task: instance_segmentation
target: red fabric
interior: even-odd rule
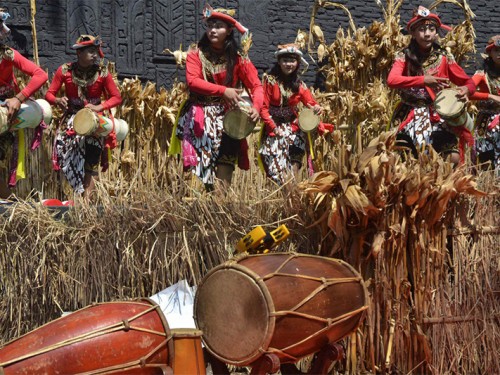
[[[452,83],[459,86],[466,86],[469,90],[470,94],[474,94],[476,87],[474,82],[456,62],[448,63],[446,56],[442,56],[441,62],[435,71],[428,72],[427,74],[434,74],[436,77],[449,78]],[[424,76],[407,76],[408,69],[408,65],[406,61],[402,59],[396,59],[387,78],[387,83],[390,88],[401,88],[424,87]]]
[[[490,92],[489,89],[488,85],[486,81],[486,77],[484,73],[476,73],[472,78],[474,82],[476,85],[476,90],[472,96],[470,96],[471,101],[472,100],[488,100]],[[500,95],[500,91],[496,93],[490,93],[495,95]]]
[[[261,116],[265,124],[266,132],[267,134],[272,136],[276,125],[272,119],[269,110],[270,106],[280,106],[281,102],[281,91],[277,82],[273,84],[266,79],[263,80],[264,102],[261,112]],[[295,108],[301,101],[304,105],[316,105],[317,103],[313,97],[309,89],[302,84],[299,86],[299,92],[294,94],[289,98],[288,105]],[[292,124],[292,131],[298,131],[299,127],[295,124]]]
[[[14,76],[13,69],[15,67],[27,75],[32,76],[25,88],[21,92],[25,97],[29,97],[33,95],[48,79],[47,73],[34,63],[23,56],[16,50],[12,49],[14,53],[13,61],[6,58],[2,59],[0,66],[0,86],[9,85],[15,88],[14,91],[18,91],[17,83]]]
[[[226,76],[226,71],[224,70],[213,75],[214,83],[206,81],[204,77],[202,63],[199,56],[200,50],[195,50],[188,53],[186,61],[186,79],[190,91],[201,95],[212,96],[223,96],[226,87],[224,83]],[[262,85],[259,79],[257,70],[250,60],[238,56],[236,66],[234,67],[233,82],[229,87],[235,87],[238,81],[241,80],[245,86],[250,92],[254,107],[260,112],[262,107],[263,99]]]
[[[247,30],[247,29],[232,17],[226,14],[218,12],[212,11],[208,19],[213,19],[211,18],[219,19],[225,22],[230,25],[234,26],[241,34],[244,34]]]
[[[88,86],[86,98],[88,99],[93,98],[101,98],[105,91],[108,95],[109,99],[105,100],[102,104],[104,110],[108,110],[121,104],[122,101],[120,93],[110,73],[105,76],[106,77],[99,76],[94,84]],[[63,74],[61,65],[57,70],[45,97],[48,102],[53,105],[56,103],[56,94],[64,83],[66,95],[69,99],[74,98],[79,98],[77,85],[72,82],[72,73],[69,69],[65,74]]]
[[[248,155],[248,151],[249,147],[246,138],[240,141],[240,148],[238,156],[238,167],[243,170],[249,170],[250,168],[250,163]]]
[[[334,125],[332,124],[320,122],[319,126],[318,127],[318,132],[321,136],[325,134],[325,132],[330,132],[331,134],[334,130]]]

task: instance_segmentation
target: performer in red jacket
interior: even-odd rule
[[[486,57],[484,61],[484,70],[478,70],[472,78],[477,86],[477,90],[470,98],[474,100],[478,100],[477,106],[479,110],[475,123],[476,141],[476,150],[478,153],[479,161],[483,163],[490,161],[492,167],[499,171],[500,167],[500,35],[496,35],[489,39],[486,48]]]
[[[423,144],[431,144],[437,151],[443,155],[451,154],[451,160],[455,163],[459,162],[457,146],[457,135],[460,139],[462,158],[464,143],[473,144],[473,138],[469,130],[462,127],[458,129],[450,127],[435,111],[433,103],[433,96],[444,88],[450,87],[450,82],[458,86],[458,100],[464,100],[475,91],[475,86],[472,80],[455,61],[453,55],[441,47],[436,42],[439,30],[451,30],[448,26],[443,25],[439,17],[423,7],[419,7],[407,25],[407,29],[412,37],[409,46],[398,54],[387,79],[389,87],[399,89],[402,101],[393,115],[393,124],[398,126],[399,131],[398,138],[416,153],[417,147]]]
[[[47,81],[48,77],[46,73],[38,66],[24,57],[17,51],[4,44],[5,40],[10,33],[9,28],[5,25],[5,21],[11,16],[0,8],[0,96],[1,106],[7,110],[8,121],[11,122],[16,116],[23,102],[32,95]],[[16,183],[16,177],[18,157],[17,140],[17,132],[8,131],[0,135],[0,160],[4,160],[7,156],[8,152],[12,147],[12,153],[9,171],[9,179],[8,184],[0,175],[0,198],[7,198],[11,193],[10,188],[14,187]],[[19,90],[13,71],[14,67],[31,77],[27,85],[23,90]]]
[[[304,59],[298,46],[294,44],[279,45],[275,55],[278,61],[268,74],[263,75],[264,103],[261,113],[265,126],[263,131],[259,153],[267,176],[280,185],[286,181],[288,174],[292,171],[297,174],[302,165],[302,160],[306,152],[307,141],[305,132],[301,131],[297,123],[298,113],[297,105],[301,103],[310,108],[318,115],[322,114],[322,109],[315,100],[304,82],[300,80],[299,75],[302,64],[306,70],[308,65]]]
[[[103,165],[103,170],[107,170],[107,149],[116,147],[116,141],[114,131],[103,141],[103,137],[93,136],[81,136],[76,134],[73,128],[73,117],[81,108],[88,108],[97,113],[101,113],[121,104],[121,95],[105,63],[99,60],[104,57],[101,46],[100,38],[89,35],[81,35],[73,46],[77,55],[77,61],[60,66],[57,70],[46,95],[46,100],[52,104],[56,104],[64,110],[62,121],[64,128],[59,129],[54,148],[53,165],[55,170],[61,170],[76,193],[82,193],[86,196],[94,189],[94,179],[97,179],[99,162]],[[65,97],[56,97],[59,90],[64,84],[65,90]],[[106,99],[102,101],[102,95],[106,95]]]
[[[190,94],[179,119],[176,134],[182,141],[182,150],[185,169],[191,169],[202,180],[207,190],[213,189],[215,177],[230,185],[236,162],[243,169],[249,169],[246,140],[233,139],[223,132],[223,121],[225,114],[230,108],[237,107],[239,102],[244,100],[241,96],[242,90],[237,88],[241,81],[250,92],[254,106],[249,109],[249,116],[254,121],[258,121],[263,99],[262,86],[256,69],[247,56],[240,53],[238,44],[233,33],[238,30],[245,38],[249,31],[227,13],[230,11],[222,9],[213,9],[207,5],[204,10],[204,17],[206,24],[206,31],[198,44],[189,51],[186,61],[186,78]]]

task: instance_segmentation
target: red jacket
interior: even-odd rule
[[[46,73],[37,65],[23,56],[17,51],[11,48],[3,46],[4,47],[0,47],[0,96],[6,96],[10,97],[19,91],[18,88],[13,71],[14,67],[26,74],[32,77],[31,78],[25,88],[20,92],[26,97],[30,97],[47,81],[48,77]]]
[[[475,91],[475,85],[473,81],[455,61],[452,55],[441,55],[437,62],[437,63],[424,70],[426,75],[435,75],[436,77],[449,78],[452,83],[459,86],[465,86],[468,88],[471,96]],[[392,88],[401,88],[424,87],[424,75],[412,76],[409,75],[409,65],[405,59],[404,53],[400,52],[396,58],[387,79],[388,86]]]
[[[274,76],[268,75],[264,75],[263,79],[264,99],[263,107],[261,112],[261,116],[265,124],[267,134],[271,134],[276,127],[276,125],[269,112],[269,106],[284,106],[292,107],[295,113],[296,111],[295,107],[301,102],[305,105],[311,105],[313,106],[317,104],[310,91],[305,84],[301,82],[298,93],[291,93],[291,95],[285,104],[286,98],[283,99],[280,88],[280,84]],[[293,131],[298,131],[299,129],[295,123],[292,127]]]
[[[119,91],[111,75],[106,71],[100,73],[96,81],[91,85],[87,87],[86,100],[95,99],[100,99],[104,92],[106,92],[108,96],[107,100],[102,103],[103,109],[106,110],[115,107],[121,103],[122,99]],[[56,102],[56,94],[64,83],[66,95],[69,99],[79,99],[78,86],[73,82],[71,66],[72,62],[59,67],[56,72],[45,97],[48,102],[54,105]]]
[[[497,88],[497,92],[490,92],[490,88],[487,82],[487,77],[483,71],[477,71],[472,78],[477,88],[473,95],[471,95],[470,99],[475,100],[488,100],[489,94],[500,95],[500,87]]]
[[[198,48],[189,52],[186,59],[186,79],[190,91],[197,94],[208,96],[217,96],[221,97],[228,86],[225,85],[226,71],[224,65],[215,65],[218,70],[211,72],[205,72],[200,55],[202,53]],[[256,68],[248,58],[238,56],[233,75],[233,82],[229,87],[235,87],[238,81],[241,80],[247,89],[250,90],[253,106],[260,112],[263,101],[263,95],[262,86]]]

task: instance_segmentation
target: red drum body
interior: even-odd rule
[[[349,264],[340,260],[310,255],[291,253],[274,253],[263,255],[253,255],[235,259],[213,269],[207,274],[198,287],[195,299],[194,312],[196,324],[203,332],[203,341],[208,351],[221,361],[238,366],[250,365],[266,353],[277,355],[281,363],[294,363],[300,358],[318,351],[327,344],[336,342],[355,330],[361,322],[368,307],[368,293],[361,277]]]
[[[67,375],[72,374],[172,374],[171,368],[167,366],[173,353],[171,335],[168,325],[159,307],[153,301],[145,300],[105,303],[93,305],[51,322],[7,344],[0,351],[0,373],[4,375],[21,374]]]

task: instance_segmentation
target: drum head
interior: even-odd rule
[[[94,133],[97,127],[97,119],[93,111],[89,109],[85,108],[77,112],[73,120],[73,126],[76,133],[80,135],[89,135]]]
[[[315,114],[313,110],[309,108],[306,108],[302,110],[301,111],[298,118],[298,124],[300,129],[305,132],[308,132],[312,131],[317,128],[320,122],[320,120],[319,116]]]
[[[208,350],[215,356],[225,362],[236,365],[251,363],[263,354],[261,350],[267,349],[270,341],[274,326],[270,321],[270,308],[274,308],[268,296],[251,276],[237,269],[220,268],[213,269],[205,278],[198,288],[195,299],[194,313],[197,327],[203,331],[203,340]]]
[[[223,124],[224,132],[232,138],[239,140],[246,138],[253,130],[256,124],[249,117],[244,111],[237,109],[232,109],[227,112],[224,118]]]
[[[445,119],[453,118],[454,117],[459,116],[464,109],[465,105],[464,102],[459,101],[457,97],[457,91],[453,89],[444,89],[437,94],[435,99],[434,104],[436,111],[439,115]]]

